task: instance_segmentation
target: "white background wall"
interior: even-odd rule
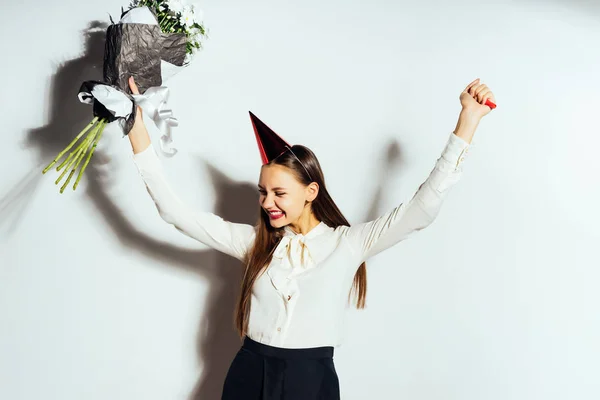
[[[494,91],[499,107],[481,121],[461,181],[452,190],[437,220],[426,230],[369,261],[368,309],[350,314],[346,343],[335,354],[344,399],[581,400],[600,399],[599,222],[598,146],[600,97],[600,6],[584,1],[370,1],[207,1],[200,3],[211,37],[193,65],[170,81],[171,103],[181,124],[174,132],[179,155],[162,159],[173,186],[184,200],[236,222],[253,223],[258,212],[256,190],[260,161],[247,110],[251,110],[290,142],[309,145],[320,159],[332,194],[352,224],[367,220],[408,199],[430,172],[458,118],[460,91],[477,76]],[[42,177],[41,170],[91,118],[91,108],[78,102],[76,94],[82,81],[101,78],[103,30],[87,39],[83,33],[93,20],[107,24],[109,12],[116,19],[125,1],[3,1],[1,32],[2,117],[0,171],[0,394],[1,400],[218,399],[228,365],[240,344],[233,331],[232,316],[241,264],[178,233],[160,219],[131,160],[130,146],[116,128],[108,129],[78,191],[59,194],[54,171]]]

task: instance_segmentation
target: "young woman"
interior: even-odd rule
[[[235,325],[244,342],[231,364],[223,385],[222,400],[263,400],[274,399],[297,400],[334,400],[340,398],[339,383],[333,360],[334,347],[341,345],[341,328],[345,310],[354,290],[356,308],[364,308],[366,292],[366,260],[426,227],[434,221],[449,190],[460,178],[464,159],[480,119],[492,110],[485,101],[495,101],[492,92],[476,78],[459,96],[462,107],[458,121],[432,171],[410,200],[371,221],[350,226],[327,191],[322,170],[316,157],[309,148],[299,145],[291,146],[255,116],[250,114],[263,163],[258,181],[260,216],[255,226],[230,222],[212,213],[193,210],[183,204],[171,189],[143,123],[140,108],[133,128],[128,135],[133,148],[133,159],[162,218],[185,234],[217,250],[239,259],[244,265],[241,290],[235,314]],[[129,79],[133,94],[139,93],[134,81]]]

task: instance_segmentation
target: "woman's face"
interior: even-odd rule
[[[286,167],[275,164],[270,165],[264,165],[261,169],[258,188],[260,194],[259,199],[259,203],[264,211],[268,214],[271,225],[278,228],[299,220],[305,209],[306,201],[312,201],[316,196],[315,183],[306,186],[297,181],[293,173]]]

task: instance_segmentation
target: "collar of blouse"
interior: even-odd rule
[[[315,260],[307,243],[311,239],[331,228],[322,221],[305,235],[296,233],[287,225],[284,229],[284,236],[278,244],[273,254],[274,261],[267,271],[275,288],[289,298],[297,292],[297,288],[293,280],[294,276],[312,268],[315,266]]]

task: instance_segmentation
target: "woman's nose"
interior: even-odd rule
[[[263,208],[269,208],[273,206],[274,204],[274,200],[273,202],[274,197],[270,196],[266,195],[268,196],[264,196],[264,197],[261,204]]]

